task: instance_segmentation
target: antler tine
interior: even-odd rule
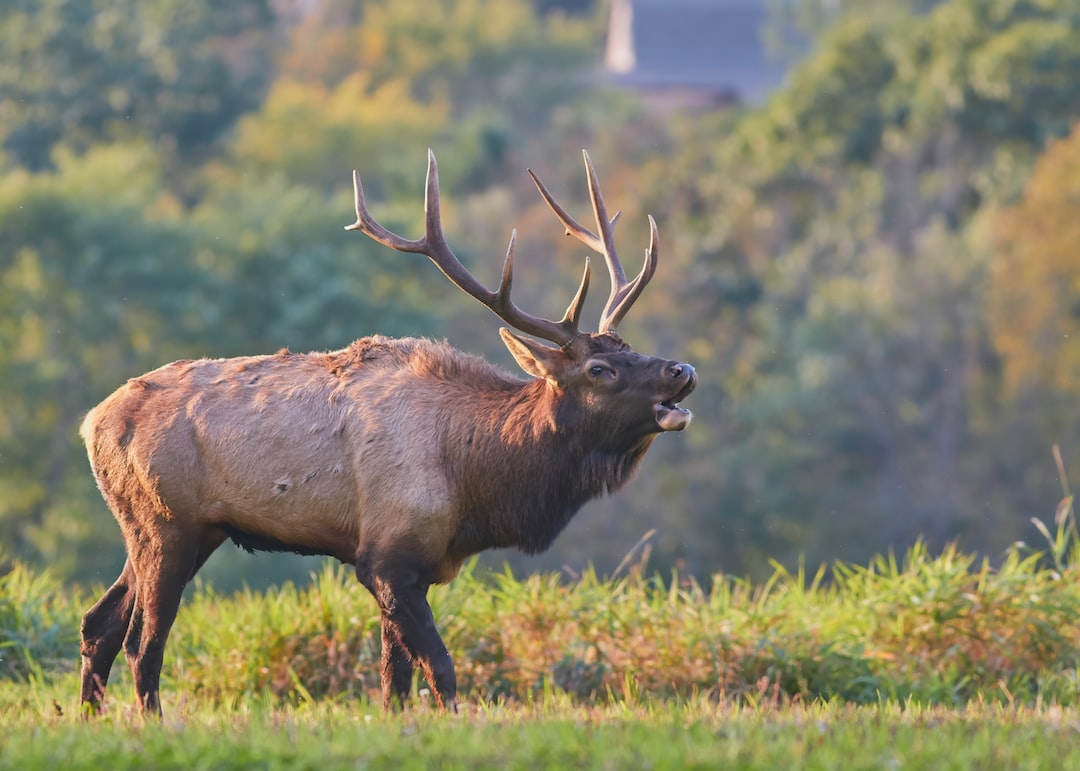
[[[562,345],[568,344],[579,332],[578,325],[580,310],[589,281],[587,264],[585,277],[563,319],[557,322],[528,314],[517,307],[510,298],[516,230],[512,233],[504,263],[499,288],[494,292],[487,290],[461,263],[447,244],[442,228],[437,164],[433,152],[429,149],[425,193],[425,236],[416,240],[407,239],[390,231],[378,223],[367,209],[359,174],[353,171],[354,193],[357,221],[350,225],[345,230],[360,230],[376,241],[398,251],[423,254],[429,258],[449,280],[519,331]]]
[[[572,236],[576,238],[598,253],[603,253],[603,241],[582,225],[565,210],[555,199],[542,182],[532,170],[528,169],[527,171],[542,196],[549,207],[564,226],[567,235]]]
[[[626,282],[626,278],[624,270],[615,248],[613,236],[613,222],[609,222],[598,179],[593,165],[587,151],[583,150],[583,157],[586,168],[590,196],[598,229],[602,240],[603,247],[600,251],[605,258],[611,277],[612,285],[611,294],[605,309],[610,308],[617,292]]]
[[[600,321],[599,330],[601,334],[614,331],[651,279],[656,270],[659,253],[659,242],[658,229],[654,219],[650,214],[648,218],[650,225],[650,243],[645,255],[645,261],[639,274],[629,283],[625,283],[618,293],[615,293],[605,308]]]
[[[586,256],[583,277],[578,290],[567,309],[562,321],[564,323],[568,321],[572,323],[576,329],[579,325],[579,321],[584,301],[590,282],[590,275],[591,269],[589,256]]]
[[[357,219],[355,223],[345,226],[346,230],[360,230],[376,241],[395,250],[417,253],[422,253],[423,240],[413,240],[405,239],[391,232],[378,223],[370,214],[366,206],[361,180],[358,171],[354,170],[353,175],[354,196]]]
[[[598,230],[599,236],[582,225],[565,210],[532,171],[528,172],[545,201],[566,229],[566,234],[574,237],[604,257],[611,280],[611,292],[602,314],[599,329],[600,334],[614,331],[617,325],[640,295],[655,271],[659,249],[657,228],[653,217],[649,217],[651,231],[650,244],[642,270],[633,281],[628,282],[620,259],[614,245],[613,229],[622,211],[617,211],[613,217],[608,218],[597,175],[587,151],[583,150],[591,200]]]
[[[589,259],[586,255],[584,273],[580,284],[563,317],[558,324],[561,328],[572,329],[577,334],[581,312],[590,282],[591,271]],[[505,259],[496,303],[501,309],[513,304],[509,298],[512,280],[513,252],[516,241],[516,228],[512,232]]]

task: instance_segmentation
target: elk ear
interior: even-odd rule
[[[518,337],[504,326],[500,331],[502,339],[520,367],[527,373],[535,377],[557,382],[566,357],[564,353],[559,349],[547,346],[534,341]]]

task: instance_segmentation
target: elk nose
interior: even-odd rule
[[[673,379],[677,379],[686,374],[688,378],[692,378],[694,374],[694,369],[691,365],[682,363],[672,363],[668,369],[668,373]]]

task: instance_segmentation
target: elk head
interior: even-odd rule
[[[437,162],[429,149],[425,197],[425,236],[415,240],[406,239],[378,224],[367,209],[359,173],[353,174],[357,221],[345,229],[360,230],[378,242],[398,251],[427,255],[449,280],[520,332],[556,344],[551,346],[515,334],[505,327],[499,333],[518,365],[528,374],[544,380],[573,406],[587,425],[594,415],[597,430],[611,433],[612,421],[626,427],[632,435],[649,436],[666,431],[680,431],[690,423],[691,413],[678,403],[692,392],[697,384],[693,366],[635,353],[618,335],[615,330],[654,275],[659,255],[659,239],[655,220],[649,215],[650,241],[640,273],[629,281],[614,245],[613,229],[620,212],[609,218],[594,168],[587,152],[583,153],[597,233],[577,222],[556,200],[532,170],[527,170],[543,198],[569,234],[603,257],[612,285],[596,334],[579,330],[580,313],[590,284],[591,270],[588,256],[580,285],[561,320],[555,321],[525,313],[510,298],[516,231],[512,231],[504,260],[500,285],[494,292],[487,289],[462,264],[449,247],[442,230]]]

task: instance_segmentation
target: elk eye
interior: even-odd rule
[[[605,367],[598,365],[593,365],[589,370],[590,375],[594,377],[599,377],[607,371]]]

